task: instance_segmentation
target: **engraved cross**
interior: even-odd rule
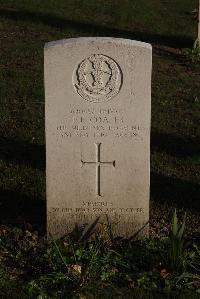
[[[101,196],[101,177],[100,175],[101,165],[113,165],[111,166],[115,167],[115,160],[110,162],[102,161],[101,162],[100,151],[101,143],[95,143],[96,151],[96,161],[85,161],[81,160],[81,167],[85,166],[83,165],[86,164],[92,164],[96,165],[96,194],[99,196]]]

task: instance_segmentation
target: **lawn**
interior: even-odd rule
[[[199,124],[200,106],[200,66],[191,62],[190,52],[196,37],[197,22],[196,17],[197,0],[135,0],[93,0],[42,0],[0,0],[0,105],[0,217],[3,230],[11,230],[26,229],[37,230],[40,236],[45,234],[46,217],[45,208],[45,143],[44,110],[43,55],[44,43],[51,41],[66,38],[85,36],[114,36],[139,40],[151,43],[153,48],[152,101],[151,156],[150,233],[151,237],[161,237],[168,232],[173,208],[176,207],[181,215],[187,210],[187,231],[189,235],[199,231],[200,225],[199,209],[200,181],[200,128]]]

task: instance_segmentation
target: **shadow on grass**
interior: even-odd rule
[[[99,289],[95,289],[95,294],[93,290],[91,288],[90,292],[94,297],[91,296],[90,298],[102,299],[106,298],[113,299],[125,299],[123,298],[130,299],[189,299],[187,298],[195,299],[199,299],[199,295],[197,292],[196,294],[194,290],[182,290],[176,291],[176,290],[167,292],[169,291],[153,290],[147,290],[143,289],[140,287],[134,287],[134,288],[130,290],[124,287],[114,288],[113,288],[109,286],[103,289],[103,290]]]
[[[33,144],[27,143],[22,141],[14,140],[4,137],[0,137],[0,159],[4,160],[11,161],[33,167],[34,168],[42,170],[45,170],[45,146],[43,145]]]
[[[97,24],[94,24],[72,20],[70,20],[57,16],[53,14],[46,14],[39,12],[34,12],[27,10],[20,10],[8,8],[0,8],[0,17],[8,19],[26,21],[30,22],[40,23],[63,30],[70,29],[74,29],[83,34],[86,33],[90,35],[103,36],[109,36],[120,37],[139,40],[146,42],[180,48],[184,47],[191,48],[193,43],[193,39],[189,36],[169,35],[163,35],[156,33],[134,30],[111,28],[110,27]]]
[[[21,194],[16,191],[6,190],[0,189],[0,218],[1,224],[10,225],[23,225],[27,223],[31,224],[34,228],[42,232],[45,232],[46,222],[46,212],[45,201],[41,199],[34,198]]]
[[[184,65],[188,67],[191,67],[191,60],[189,54],[183,53],[183,51],[178,49],[168,48],[162,48],[158,46],[155,46],[154,49],[153,48],[155,54],[163,58],[173,60],[174,65],[175,64]]]
[[[186,208],[192,210],[200,210],[199,202],[200,186],[199,184],[186,181],[175,178],[162,175],[151,172],[151,198],[155,203],[157,202],[161,204],[181,208]]]
[[[164,152],[168,154],[176,157],[183,158],[189,157],[198,156],[200,152],[200,139],[195,137],[193,138],[191,137],[177,136],[165,133],[161,133],[152,131],[151,136],[151,150],[157,152]]]

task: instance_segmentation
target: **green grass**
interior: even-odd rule
[[[33,1],[21,0],[15,1],[9,0],[7,1],[1,1],[3,9],[11,8],[13,14],[17,18],[16,10],[20,10],[20,16],[23,16],[23,10],[27,10],[30,14],[28,15],[24,14],[25,21],[30,18],[30,22],[38,18],[39,23],[55,23],[52,19],[48,19],[48,15],[55,18],[58,17],[65,21],[72,20],[77,22],[90,23],[94,25],[103,25],[116,28],[124,28],[132,30],[153,32],[152,34],[182,35],[183,37],[193,35],[195,31],[194,25],[191,19],[191,11],[197,7],[197,1],[178,0],[174,1],[172,6],[171,0],[166,1],[152,0],[148,1],[144,0],[139,1],[123,0],[114,1],[108,0],[100,0],[94,1],[90,0],[82,1],[84,0],[48,1],[43,1],[37,0]],[[59,21],[56,25],[59,27]]]
[[[200,255],[200,248],[190,240],[187,240],[187,244],[182,249],[179,262],[181,267],[170,268],[171,262],[178,257],[174,251],[172,256],[170,254],[174,248],[174,240],[166,237],[160,240],[137,240],[102,239],[99,234],[93,236],[93,240],[86,239],[82,242],[78,241],[75,234],[72,239],[67,236],[59,240],[47,243],[43,238],[39,237],[37,232],[32,230],[10,229],[3,227],[1,228],[0,243],[1,262],[0,271],[0,298],[27,298],[48,299],[83,298],[87,299],[98,298],[138,298],[145,299],[164,298],[168,299],[177,298],[198,298],[200,277],[199,275]],[[176,239],[176,231],[173,231],[173,235]]]

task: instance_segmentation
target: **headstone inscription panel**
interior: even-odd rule
[[[47,43],[45,47],[45,96],[46,100],[45,109],[46,130],[47,188],[47,220],[48,232],[54,236],[59,237],[72,231],[76,225],[81,226],[94,222],[99,216],[99,222],[104,224],[107,220],[112,228],[113,234],[125,237],[131,236],[146,224],[149,218],[150,146],[150,122],[152,50],[150,44],[119,38],[76,38]]]

